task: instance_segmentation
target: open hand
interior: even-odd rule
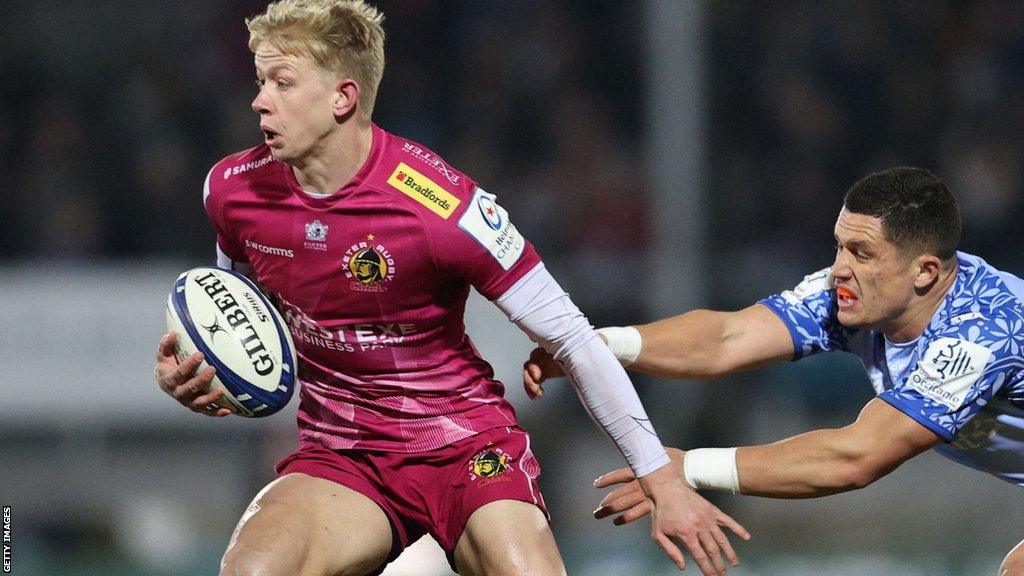
[[[603,488],[617,484],[623,484],[605,497],[595,512],[595,517],[602,518],[621,513],[614,521],[617,526],[628,523],[652,513],[652,537],[681,570],[685,568],[685,560],[675,542],[682,542],[705,576],[723,576],[728,572],[722,558],[722,552],[730,565],[737,566],[739,560],[722,527],[727,528],[745,540],[750,538],[749,532],[733,519],[689,488],[682,476],[682,450],[668,449],[673,462],[638,481],[627,467],[599,477],[594,487]]]

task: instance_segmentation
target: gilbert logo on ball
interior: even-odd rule
[[[263,417],[277,412],[289,402],[295,389],[297,361],[294,345],[284,320],[266,297],[250,280],[235,272],[212,267],[198,267],[181,274],[175,282],[167,300],[167,330],[177,334],[176,357],[181,361],[198,351],[205,355],[200,371],[208,364],[216,369],[216,375],[211,385],[212,390],[223,388],[222,404],[244,417]]]

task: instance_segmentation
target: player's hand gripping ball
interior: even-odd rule
[[[202,352],[205,358],[198,371],[210,364],[217,371],[209,390],[223,388],[225,392],[219,403],[246,417],[263,417],[277,412],[289,402],[295,389],[297,361],[294,345],[285,322],[267,298],[250,280],[235,272],[212,267],[198,267],[181,274],[174,284],[167,300],[167,329],[177,334],[176,357],[180,363],[197,351]]]

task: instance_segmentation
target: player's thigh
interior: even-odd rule
[[[1024,541],[1021,541],[1007,554],[1002,563],[999,570],[999,576],[1024,576]]]
[[[392,547],[392,533],[388,518],[380,507],[366,496],[334,482],[294,472],[276,480],[259,493],[238,523],[221,563],[221,576],[296,576],[322,576],[361,575],[372,571],[384,563]]]
[[[487,504],[478,509],[471,515],[454,551],[455,564],[462,576],[507,576],[528,574],[532,576],[565,575],[564,565],[548,523],[542,511],[532,504],[511,500],[499,500]]]

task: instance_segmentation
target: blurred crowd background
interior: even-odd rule
[[[905,163],[925,167],[944,178],[960,201],[965,231],[962,247],[1007,270],[1024,276],[1024,3],[1012,1],[745,1],[649,0],[633,3],[574,0],[384,1],[387,65],[374,120],[385,129],[424,143],[496,195],[575,300],[597,325],[635,323],[655,318],[645,297],[656,231],[671,226],[652,207],[649,163],[651,126],[683,111],[650,108],[651,15],[661,5],[682,3],[698,24],[691,41],[700,71],[691,81],[700,101],[702,174],[695,190],[679,190],[680,199],[700,198],[699,284],[689,286],[702,306],[739,309],[831,263],[831,230],[846,187],[872,171]],[[258,423],[201,421],[160,394],[151,380],[151,356],[162,327],[162,291],[180,270],[213,260],[213,236],[200,203],[204,174],[219,158],[262,141],[250,102],[256,89],[243,19],[262,10],[265,1],[9,1],[0,23],[0,325],[0,358],[14,366],[0,383],[0,504],[15,504],[15,574],[210,574],[237,516],[295,442],[287,415]],[[738,547],[747,562],[736,574],[993,574],[1002,555],[1024,536],[1020,490],[929,455],[862,493],[800,503],[717,496],[715,501],[755,532],[755,542]],[[741,376],[711,385],[636,379],[665,442],[685,447],[762,442],[815,427],[843,425],[871,395],[858,364],[836,356]],[[564,388],[537,404],[522,397],[516,368],[529,344],[512,329],[513,346],[496,340],[492,356],[527,427],[534,431],[556,534],[574,574],[669,574],[672,569],[640,526],[617,530],[587,519],[599,496],[588,488],[591,478],[621,461]],[[105,411],[95,398],[136,394],[146,406]],[[84,326],[86,320],[104,321],[127,301],[116,330]],[[503,321],[481,306],[476,335]],[[80,348],[94,329],[102,333],[103,349]],[[445,574],[420,563],[407,574]],[[90,405],[88,417],[61,390]],[[107,359],[104,367],[82,366],[97,354]]]

